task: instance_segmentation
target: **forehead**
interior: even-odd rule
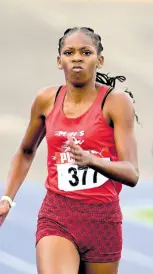
[[[81,33],[77,32],[75,33],[70,34],[72,35],[67,36],[64,42],[63,47],[72,47],[76,48],[83,47],[90,47],[95,48],[95,44],[94,44],[92,39],[87,35],[85,33]]]

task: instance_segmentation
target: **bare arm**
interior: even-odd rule
[[[114,127],[114,135],[119,161],[117,162],[108,162],[100,158],[94,157],[92,159],[91,167],[111,179],[119,181],[124,184],[131,186],[131,187],[136,185],[138,181],[139,175],[138,164],[137,147],[134,130],[134,126],[135,114],[132,102],[128,95],[124,93],[119,91],[113,93],[108,97],[107,106],[110,119],[113,121]]]
[[[137,148],[134,131],[134,110],[132,101],[128,95],[123,92],[118,92],[116,91],[109,95],[105,104],[105,109],[109,117],[112,121],[114,126],[114,135],[119,161],[115,162],[109,161],[105,161],[104,159],[91,155],[86,152],[79,146],[75,145],[73,141],[67,141],[70,148],[71,156],[75,161],[76,164],[82,166],[88,166],[109,178],[120,182],[131,187],[136,185],[138,181],[139,175],[138,165]]]
[[[45,135],[45,120],[43,116],[46,106],[46,97],[42,91],[41,93],[39,93],[34,102],[32,106],[31,113],[30,121],[24,137],[19,147],[12,160],[10,168],[8,175],[6,188],[4,194],[6,196],[8,196],[13,200],[16,194],[24,180],[29,170],[35,156],[36,152],[37,149],[40,143],[43,139]]]

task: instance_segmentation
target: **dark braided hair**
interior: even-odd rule
[[[58,50],[59,55],[61,55],[61,50],[63,46],[65,39],[72,34],[76,32],[79,32],[84,33],[91,38],[97,49],[97,54],[100,55],[103,50],[102,42],[101,41],[101,37],[97,34],[95,33],[93,29],[85,27],[73,27],[75,28],[71,28],[67,29],[64,33],[64,36],[59,39]],[[127,79],[123,76],[109,77],[108,74],[104,74],[102,73],[96,72],[96,82],[98,82],[101,84],[107,85],[111,87],[115,88],[116,80],[123,82]],[[135,102],[134,97],[132,93],[132,92],[127,89],[125,89],[124,92],[128,93],[131,98],[132,98],[133,102],[134,104]],[[139,124],[139,120],[137,115],[135,114],[136,120]]]

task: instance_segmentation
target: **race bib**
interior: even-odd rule
[[[89,189],[101,186],[102,185],[108,180],[108,178],[94,170],[88,167],[81,167],[77,165],[75,165],[73,159],[71,159],[69,152],[66,152],[62,153],[56,153],[56,161],[58,177],[58,187],[60,190],[69,191],[73,191],[80,190]],[[105,160],[110,160],[110,158],[102,158]]]

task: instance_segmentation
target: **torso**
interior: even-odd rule
[[[46,107],[43,114],[46,118],[46,135],[48,147],[48,176],[46,182],[46,188],[50,190],[68,197],[80,200],[85,200],[89,202],[105,202],[118,199],[118,195],[121,189],[121,184],[113,181],[99,174],[96,178],[96,184],[90,178],[94,176],[93,171],[88,169],[88,173],[86,175],[87,182],[82,181],[77,184],[75,181],[75,174],[73,169],[72,173],[73,177],[72,184],[68,186],[68,175],[66,169],[68,168],[73,164],[68,162],[66,158],[63,166],[59,159],[60,155],[67,155],[64,144],[67,139],[67,134],[71,134],[76,142],[84,149],[97,154],[98,156],[103,157],[110,158],[115,161],[117,160],[117,155],[113,133],[113,129],[109,126],[110,120],[107,110],[107,106],[106,103],[102,112],[101,105],[102,99],[108,88],[103,86],[98,86],[97,92],[96,96],[87,102],[81,104],[78,108],[66,100],[66,87],[63,87],[57,99],[55,106],[54,105],[54,101],[57,90],[48,90],[46,95]],[[82,171],[76,171],[78,172],[77,176],[81,176],[79,180],[82,180]],[[65,182],[65,186],[61,185]],[[73,182],[75,186],[73,187]]]

